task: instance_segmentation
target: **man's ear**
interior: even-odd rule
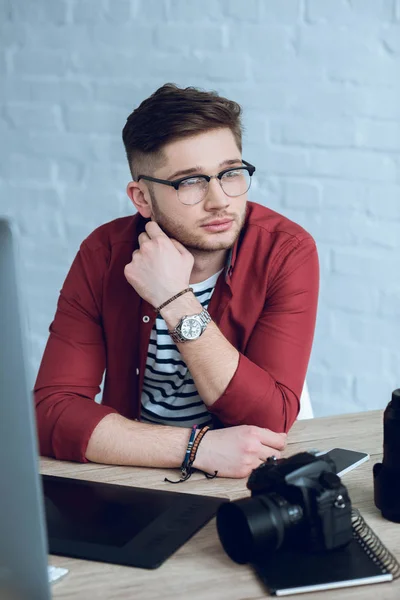
[[[128,196],[140,214],[145,218],[150,218],[152,214],[152,209],[150,201],[150,196],[148,191],[144,185],[141,186],[139,182],[132,181],[128,183],[126,191]]]

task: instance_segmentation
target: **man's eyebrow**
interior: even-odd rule
[[[187,175],[200,174],[204,174],[204,169],[199,166],[195,166],[184,170],[180,170],[175,172],[166,179],[171,181],[180,177],[183,177]],[[235,159],[229,159],[224,161],[218,165],[218,169],[219,168],[223,169],[224,167],[228,167],[232,165],[237,165],[238,163],[242,164],[242,160],[240,157]]]

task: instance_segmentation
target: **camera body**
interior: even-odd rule
[[[253,561],[260,555],[265,555],[282,547],[301,551],[318,552],[333,550],[347,544],[352,538],[351,503],[347,490],[336,473],[336,467],[333,461],[328,458],[319,458],[310,453],[303,452],[286,459],[270,458],[251,473],[246,486],[251,492],[251,497],[222,505],[217,514],[217,528],[224,549],[233,560],[241,563]]]

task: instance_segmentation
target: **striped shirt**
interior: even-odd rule
[[[190,427],[194,424],[202,426],[211,424],[211,416],[198,393],[190,373],[177,347],[168,333],[167,325],[162,317],[158,315],[151,332],[147,356],[141,399],[141,420],[148,423]],[[208,307],[217,279],[222,270],[206,280],[195,284],[190,284],[194,291],[195,295],[204,308]]]

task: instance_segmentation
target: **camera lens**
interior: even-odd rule
[[[236,562],[242,564],[253,561],[258,557],[277,550],[283,544],[285,536],[290,528],[302,520],[303,512],[300,506],[291,504],[277,494],[259,495],[234,502],[223,504],[217,512],[217,528],[219,537],[224,549],[230,558]]]
[[[380,509],[384,518],[394,522],[400,523],[400,465],[399,461],[400,447],[400,388],[393,391],[391,400],[385,410],[384,415],[384,435],[383,458],[382,463],[376,463],[373,468],[374,482],[374,497],[376,506]]]

